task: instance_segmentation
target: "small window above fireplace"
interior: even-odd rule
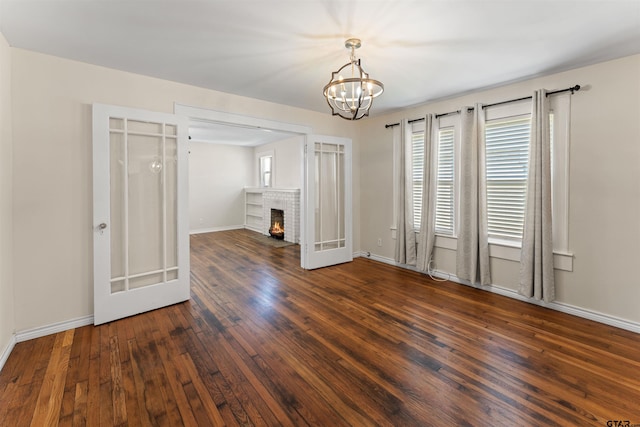
[[[257,153],[259,180],[259,186],[263,188],[269,188],[274,186],[274,152],[272,151]]]

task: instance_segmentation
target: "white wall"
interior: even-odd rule
[[[556,271],[557,301],[567,306],[629,322],[640,324],[640,283],[632,267],[640,260],[640,55],[625,58],[433,103],[372,119],[362,128],[360,169],[361,189],[361,249],[386,258],[393,258],[394,242],[391,237],[392,209],[392,130],[383,128],[385,124],[398,122],[401,118],[414,119],[428,113],[445,113],[478,102],[491,103],[530,95],[537,88],[553,90],[580,84],[585,88],[572,96],[570,164],[570,210],[569,248],[575,254],[573,272]],[[518,281],[518,262],[492,258],[491,267],[495,285],[510,290],[516,290]],[[437,269],[455,274],[455,250],[437,249],[435,255]],[[383,238],[382,248],[376,245],[377,238]]]
[[[119,105],[163,112],[173,112],[174,103],[310,126],[317,133],[350,137],[354,139],[354,152],[357,156],[357,123],[338,120],[329,115],[266,102],[67,60],[11,47],[12,60],[13,122],[13,211],[14,239],[13,268],[15,300],[15,329],[22,331],[93,314],[92,229],[91,103]],[[354,219],[359,217],[358,181],[354,181]],[[359,248],[357,231],[354,235],[354,247]],[[353,168],[357,176],[357,160]]]
[[[189,169],[189,190],[190,232],[203,232],[242,227],[244,223],[244,187],[253,185],[255,180],[254,165],[254,152],[252,147],[247,147],[197,142],[190,142]]]
[[[275,159],[275,186],[279,188],[301,188],[302,144],[303,137],[298,136],[254,147],[247,147],[197,142],[190,142],[189,169],[190,229],[192,233],[204,232],[242,227],[244,223],[244,197],[243,188],[258,186],[258,172],[257,154],[268,151],[273,152]]]
[[[0,368],[2,364],[2,358],[12,341],[15,329],[13,279],[13,226],[12,203],[12,121],[11,104],[12,100],[11,81],[11,50],[4,37],[0,32]]]
[[[275,179],[274,184],[274,188],[294,189],[298,189],[302,188],[302,164],[303,160],[302,153],[302,145],[305,139],[299,135],[288,139],[261,145],[254,148],[256,158],[254,161],[254,168],[257,172],[259,168],[257,161],[258,154],[264,152],[273,151],[275,159],[274,170]],[[259,185],[259,178],[256,173],[256,178],[253,184],[255,186]]]

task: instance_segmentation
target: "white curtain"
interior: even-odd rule
[[[487,213],[486,182],[485,120],[482,104],[476,104],[474,109],[468,108],[463,108],[461,114],[461,128],[460,179],[460,219],[457,243],[456,274],[458,278],[483,285],[491,284],[489,257]]]
[[[524,226],[520,267],[520,284],[519,293],[524,296],[547,302],[554,300],[555,294],[553,259],[552,224],[551,167],[549,115],[549,106],[545,89],[534,92],[532,100],[531,131]]]
[[[416,242],[413,218],[411,162],[411,145],[406,136],[408,134],[406,121],[402,120],[399,126],[394,127],[394,147],[398,147],[398,153],[396,161],[396,169],[398,176],[397,219],[396,229],[397,229],[395,252],[395,261],[403,264],[416,265]]]
[[[435,239],[435,224],[437,181],[437,146],[433,140],[433,122],[434,118],[432,114],[427,114],[425,118],[423,175],[422,202],[422,206],[420,226],[420,231],[418,239],[417,256],[417,268],[422,271],[428,271],[432,256]]]

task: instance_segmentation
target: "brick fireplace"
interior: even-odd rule
[[[272,225],[272,209],[283,211],[284,236],[284,240],[288,242],[299,243],[300,213],[300,190],[283,190],[271,189],[266,190],[262,193],[263,203],[263,234],[269,235],[269,230]]]

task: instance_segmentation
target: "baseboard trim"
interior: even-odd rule
[[[15,335],[16,342],[21,342],[41,337],[68,330],[93,324],[94,318],[92,315],[82,317],[56,323],[35,328],[17,332]]]
[[[0,355],[0,370],[1,372],[3,368],[16,344],[16,338],[15,334],[12,334],[9,341],[7,345]]]
[[[225,231],[243,229],[246,227],[243,225],[236,225],[234,226],[230,226],[216,227],[200,229],[191,230],[189,233],[190,235],[199,234],[210,233],[212,232]]]
[[[560,302],[552,302],[548,303],[527,298],[517,293],[517,291],[493,285],[482,286],[478,285],[474,285],[467,281],[463,280],[452,274],[438,271],[434,271],[430,273],[435,277],[442,279],[447,279],[453,282],[464,285],[487,291],[518,300],[551,309],[561,312],[590,320],[636,333],[640,333],[640,323],[631,321],[624,319],[564,303]],[[415,267],[404,264],[397,263],[392,259],[360,251],[358,256],[365,257],[380,262],[418,272],[423,273]]]

